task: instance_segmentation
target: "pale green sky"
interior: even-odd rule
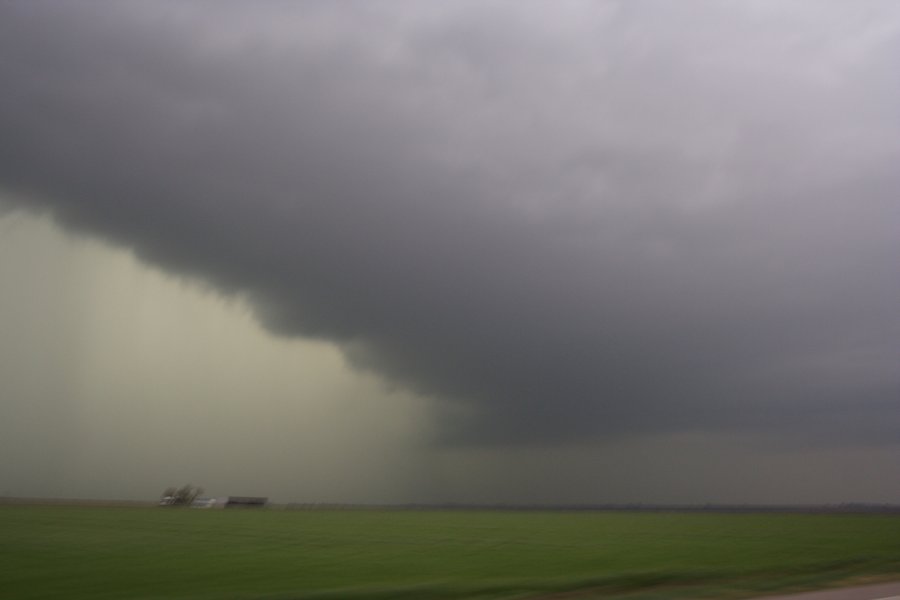
[[[173,278],[139,264],[128,252],[61,232],[46,219],[15,212],[0,219],[0,274],[4,282],[0,303],[0,376],[3,380],[0,429],[2,495],[154,497],[164,486],[194,481],[216,494],[260,494],[309,501],[398,500],[416,466],[409,450],[419,443],[425,407],[421,401],[380,384],[374,377],[349,372],[337,350],[327,343],[275,338],[260,329],[240,299],[226,299],[190,281]]]

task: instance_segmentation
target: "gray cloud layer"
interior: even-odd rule
[[[22,204],[51,211],[62,223],[131,246],[144,260],[251,299],[261,322],[276,334],[334,339],[354,364],[436,398],[441,432],[449,443],[540,443],[638,433],[723,429],[775,429],[830,441],[900,442],[900,174],[900,10],[892,3],[755,2],[742,6],[714,2],[504,3],[165,3],[12,1],[0,6],[0,184]]]

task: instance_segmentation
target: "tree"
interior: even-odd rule
[[[160,501],[160,505],[171,506],[188,506],[192,504],[197,497],[203,493],[203,489],[199,487],[187,484],[179,488],[170,487],[165,490]]]

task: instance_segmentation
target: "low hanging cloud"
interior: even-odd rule
[[[339,344],[352,364],[433,398],[442,442],[457,444],[549,443],[676,431],[743,430],[775,431],[834,442],[900,442],[900,259],[900,78],[900,10],[891,2],[755,2],[746,6],[713,2],[489,2],[413,3],[52,2],[16,0],[0,5],[0,186],[14,204],[50,212],[62,225],[128,246],[147,262],[249,299],[262,325],[277,335],[325,338]]]

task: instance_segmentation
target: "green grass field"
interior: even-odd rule
[[[737,598],[789,587],[819,586],[879,578],[900,578],[900,516],[547,512],[318,510],[193,510],[187,509],[0,506],[0,598],[250,599],[538,598],[569,590],[584,590],[576,598]]]

